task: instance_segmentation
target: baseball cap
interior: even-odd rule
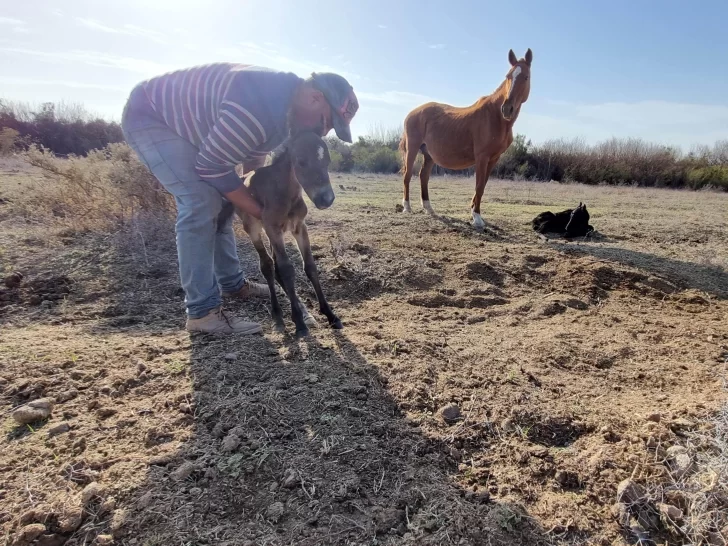
[[[334,129],[338,138],[346,142],[351,143],[352,139],[350,127],[350,123],[359,108],[358,100],[353,90],[353,88],[345,78],[335,73],[312,73],[310,80],[314,87],[323,93],[332,110],[332,118]]]

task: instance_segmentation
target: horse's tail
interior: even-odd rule
[[[404,172],[406,157],[406,132],[404,129],[399,143],[400,163],[400,169],[398,174],[403,174]]]

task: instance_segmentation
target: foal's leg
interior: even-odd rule
[[[284,289],[290,300],[291,306],[292,317],[296,326],[296,337],[301,338],[307,336],[309,331],[304,321],[302,307],[295,293],[295,269],[286,251],[282,230],[278,227],[274,226],[266,225],[266,231],[275,256],[275,266],[278,270],[279,281],[283,285]]]
[[[476,184],[475,193],[472,200],[471,206],[473,222],[474,227],[481,229],[485,227],[485,223],[482,218],[480,211],[482,196],[492,168],[495,162],[491,164],[488,157],[483,158],[478,158],[476,161]]]
[[[342,329],[343,326],[340,320],[333,312],[324,295],[320,285],[318,271],[311,249],[306,224],[302,221],[294,232],[297,244],[303,259],[305,272],[315,290],[320,307],[320,312],[326,316],[330,325],[336,329]]]
[[[434,165],[434,161],[430,155],[426,152],[423,152],[424,157],[424,161],[419,174],[421,187],[421,201],[424,210],[430,214],[435,215],[434,211],[430,203],[429,196],[428,184],[432,169]]]
[[[310,314],[306,307],[301,301],[297,294],[295,295],[297,303],[300,307],[303,314],[303,319],[305,324],[310,328],[314,328],[317,326],[317,322],[315,318]],[[278,283],[283,289],[285,291],[285,287],[281,273],[281,272],[274,254],[273,264],[274,263],[275,276]]]
[[[404,185],[403,206],[404,212],[411,212],[409,190],[415,162],[419,148],[415,146],[413,141],[407,137],[406,132],[405,134],[404,171],[403,187]]]
[[[275,280],[274,263],[265,246],[262,236],[262,224],[252,221],[245,221],[244,226],[256,251],[258,252],[261,272],[266,280],[269,288],[271,308],[276,330],[280,332],[285,330],[282,312],[275,290]]]

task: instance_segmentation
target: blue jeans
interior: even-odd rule
[[[200,318],[221,304],[221,289],[227,293],[241,289],[245,281],[237,254],[236,242],[232,224],[234,217],[232,204],[219,192],[200,178],[194,168],[198,148],[175,133],[153,109],[142,87],[138,87],[133,90],[125,107],[122,119],[122,129],[127,142],[167,191],[173,195],[177,206],[176,240],[181,284],[185,292],[185,304],[189,318]]]

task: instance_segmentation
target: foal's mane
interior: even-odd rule
[[[318,134],[313,130],[303,130],[293,134],[289,135],[284,142],[279,145],[271,154],[272,159],[270,165],[276,165],[286,161],[290,156],[290,148],[293,141],[298,138],[308,133],[313,133]]]

